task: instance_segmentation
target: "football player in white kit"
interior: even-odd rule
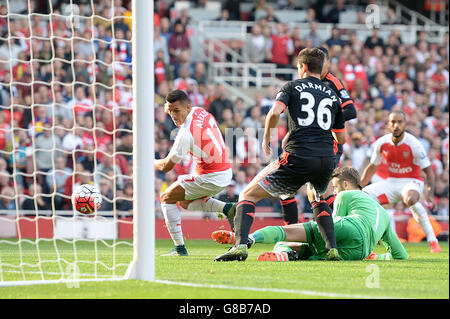
[[[411,134],[405,132],[406,124],[406,114],[402,111],[393,111],[389,116],[388,126],[391,132],[379,138],[374,144],[374,150],[369,164],[365,169],[362,175],[362,184],[367,185],[377,170],[382,161],[387,165],[387,178],[366,186],[363,190],[376,200],[382,205],[387,204],[394,204],[400,201],[404,202],[411,212],[415,220],[419,223],[426,235],[432,253],[436,253],[442,251],[437,240],[430,222],[426,209],[419,201],[424,189],[424,180],[422,176],[422,170],[425,174],[427,183],[426,198],[432,205],[436,205],[433,198],[434,190],[435,178],[430,161],[420,141]]]
[[[160,196],[162,210],[168,230],[174,243],[175,247],[169,255],[184,256],[188,255],[184,242],[181,226],[181,215],[177,203],[186,210],[224,213],[232,225],[234,216],[235,204],[227,203],[211,198],[230,184],[232,177],[231,164],[223,137],[213,116],[201,107],[191,106],[187,94],[180,90],[173,90],[166,97],[165,109],[179,129],[172,148],[166,158],[155,160],[154,165],[156,170],[168,172],[190,152],[196,165],[194,174],[178,176],[177,180]]]

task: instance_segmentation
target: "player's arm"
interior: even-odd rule
[[[386,249],[388,253],[387,254],[382,254],[378,255],[377,259],[391,259],[387,258],[388,254],[394,259],[407,259],[408,255],[405,249],[395,232],[389,224],[381,240]]]
[[[365,168],[362,174],[361,179],[362,185],[365,186],[370,182],[373,176],[376,172],[381,162],[381,156],[380,145],[381,147],[379,140],[376,141],[374,145],[374,150],[369,163]]]
[[[434,198],[434,196],[435,186],[434,188],[435,182],[435,176],[433,171],[430,164],[430,166],[425,167],[423,170],[426,176],[426,186],[427,184],[426,193],[427,199],[433,206],[434,209],[436,205]]]
[[[271,139],[271,135],[272,129],[276,128],[278,124],[281,114],[285,111],[286,107],[284,103],[279,101],[275,101],[272,107],[269,111],[266,117],[265,124],[265,130],[264,134],[263,143],[262,145],[264,150],[266,154],[270,154],[271,150],[269,144]]]
[[[427,199],[432,205],[434,210],[436,206],[434,199],[435,176],[431,166],[431,163],[423,146],[417,139],[415,139],[412,146],[413,154],[414,159],[413,160],[414,164],[418,165],[422,170],[425,174],[426,179],[424,184],[427,185],[426,191],[425,196],[426,194]]]
[[[351,100],[342,100],[343,113],[345,122],[346,121],[348,121],[357,117],[357,113],[356,108],[353,102],[353,100],[349,99]]]
[[[154,161],[154,165],[155,169],[163,172],[167,172],[173,169],[175,165],[185,158],[188,152],[192,143],[190,136],[184,128],[179,130],[174,143],[168,155],[163,159],[158,159]]]
[[[363,186],[366,186],[371,180],[373,176],[376,172],[378,168],[379,165],[375,165],[375,164],[371,162],[367,166],[364,170],[362,174],[361,181]]]
[[[334,124],[331,130],[332,134],[334,138],[338,143],[342,145],[345,144],[346,140],[346,135],[345,120],[344,120],[342,107],[340,102],[338,98],[334,103],[336,108],[337,108],[337,112],[335,118]]]
[[[166,158],[162,159],[158,159],[154,161],[154,164],[155,170],[161,171],[165,173],[168,172],[173,169],[176,164],[178,163],[174,157],[173,154],[169,154]]]
[[[357,117],[357,112],[354,103],[345,87],[340,79],[339,79],[332,74],[328,72],[327,78],[329,81],[329,86],[334,90],[341,100],[343,112],[344,121],[348,121]]]
[[[338,143],[342,145],[345,144],[346,140],[346,136],[345,129],[346,128],[339,130],[332,130],[332,134],[334,138]]]

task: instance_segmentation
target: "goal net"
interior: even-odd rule
[[[134,1],[103,0],[73,1],[0,0],[0,285],[29,282],[95,280],[123,278],[136,254],[133,225],[138,217],[132,215],[136,205],[136,181],[133,177],[136,173],[136,127],[131,126],[137,111],[133,86],[136,73],[132,66],[133,41],[132,6],[136,5]],[[71,203],[72,189],[81,184],[94,184],[102,194],[102,207],[92,215],[83,215],[75,211]],[[152,82],[148,82],[147,91],[153,91]],[[134,269],[129,277],[136,277]],[[146,8],[153,10],[152,4]]]

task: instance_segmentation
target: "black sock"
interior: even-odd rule
[[[332,195],[331,195],[326,198],[325,199],[325,200],[332,211],[333,211],[334,201],[336,197],[336,195],[334,194]]]
[[[296,200],[294,197],[290,197],[285,200],[280,200],[281,206],[281,210],[284,221],[289,225],[289,224],[293,224],[298,223],[298,209]]]
[[[332,212],[326,201],[324,200],[318,202],[313,202],[312,206],[315,220],[318,226],[318,228],[326,244],[327,251],[331,248],[337,248],[335,235],[334,230],[334,225],[332,217]]]
[[[248,238],[249,232],[250,234],[250,229],[254,219],[255,209],[255,203],[250,201],[244,200],[239,202],[238,203],[236,209],[235,224],[236,246],[242,244],[247,244]]]

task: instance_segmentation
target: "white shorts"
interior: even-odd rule
[[[211,197],[217,194],[223,190],[229,185],[232,179],[232,171],[233,170],[229,169],[224,171],[206,174],[199,175],[193,174],[184,175],[180,175],[177,180],[184,189],[185,191],[185,200],[191,200],[198,199],[204,197]]]
[[[389,178],[377,182],[364,187],[363,191],[376,200],[382,205],[387,204],[394,204],[403,200],[406,196],[408,191],[413,190],[417,191],[421,196],[423,191],[424,186],[424,182],[420,180],[412,178]]]

